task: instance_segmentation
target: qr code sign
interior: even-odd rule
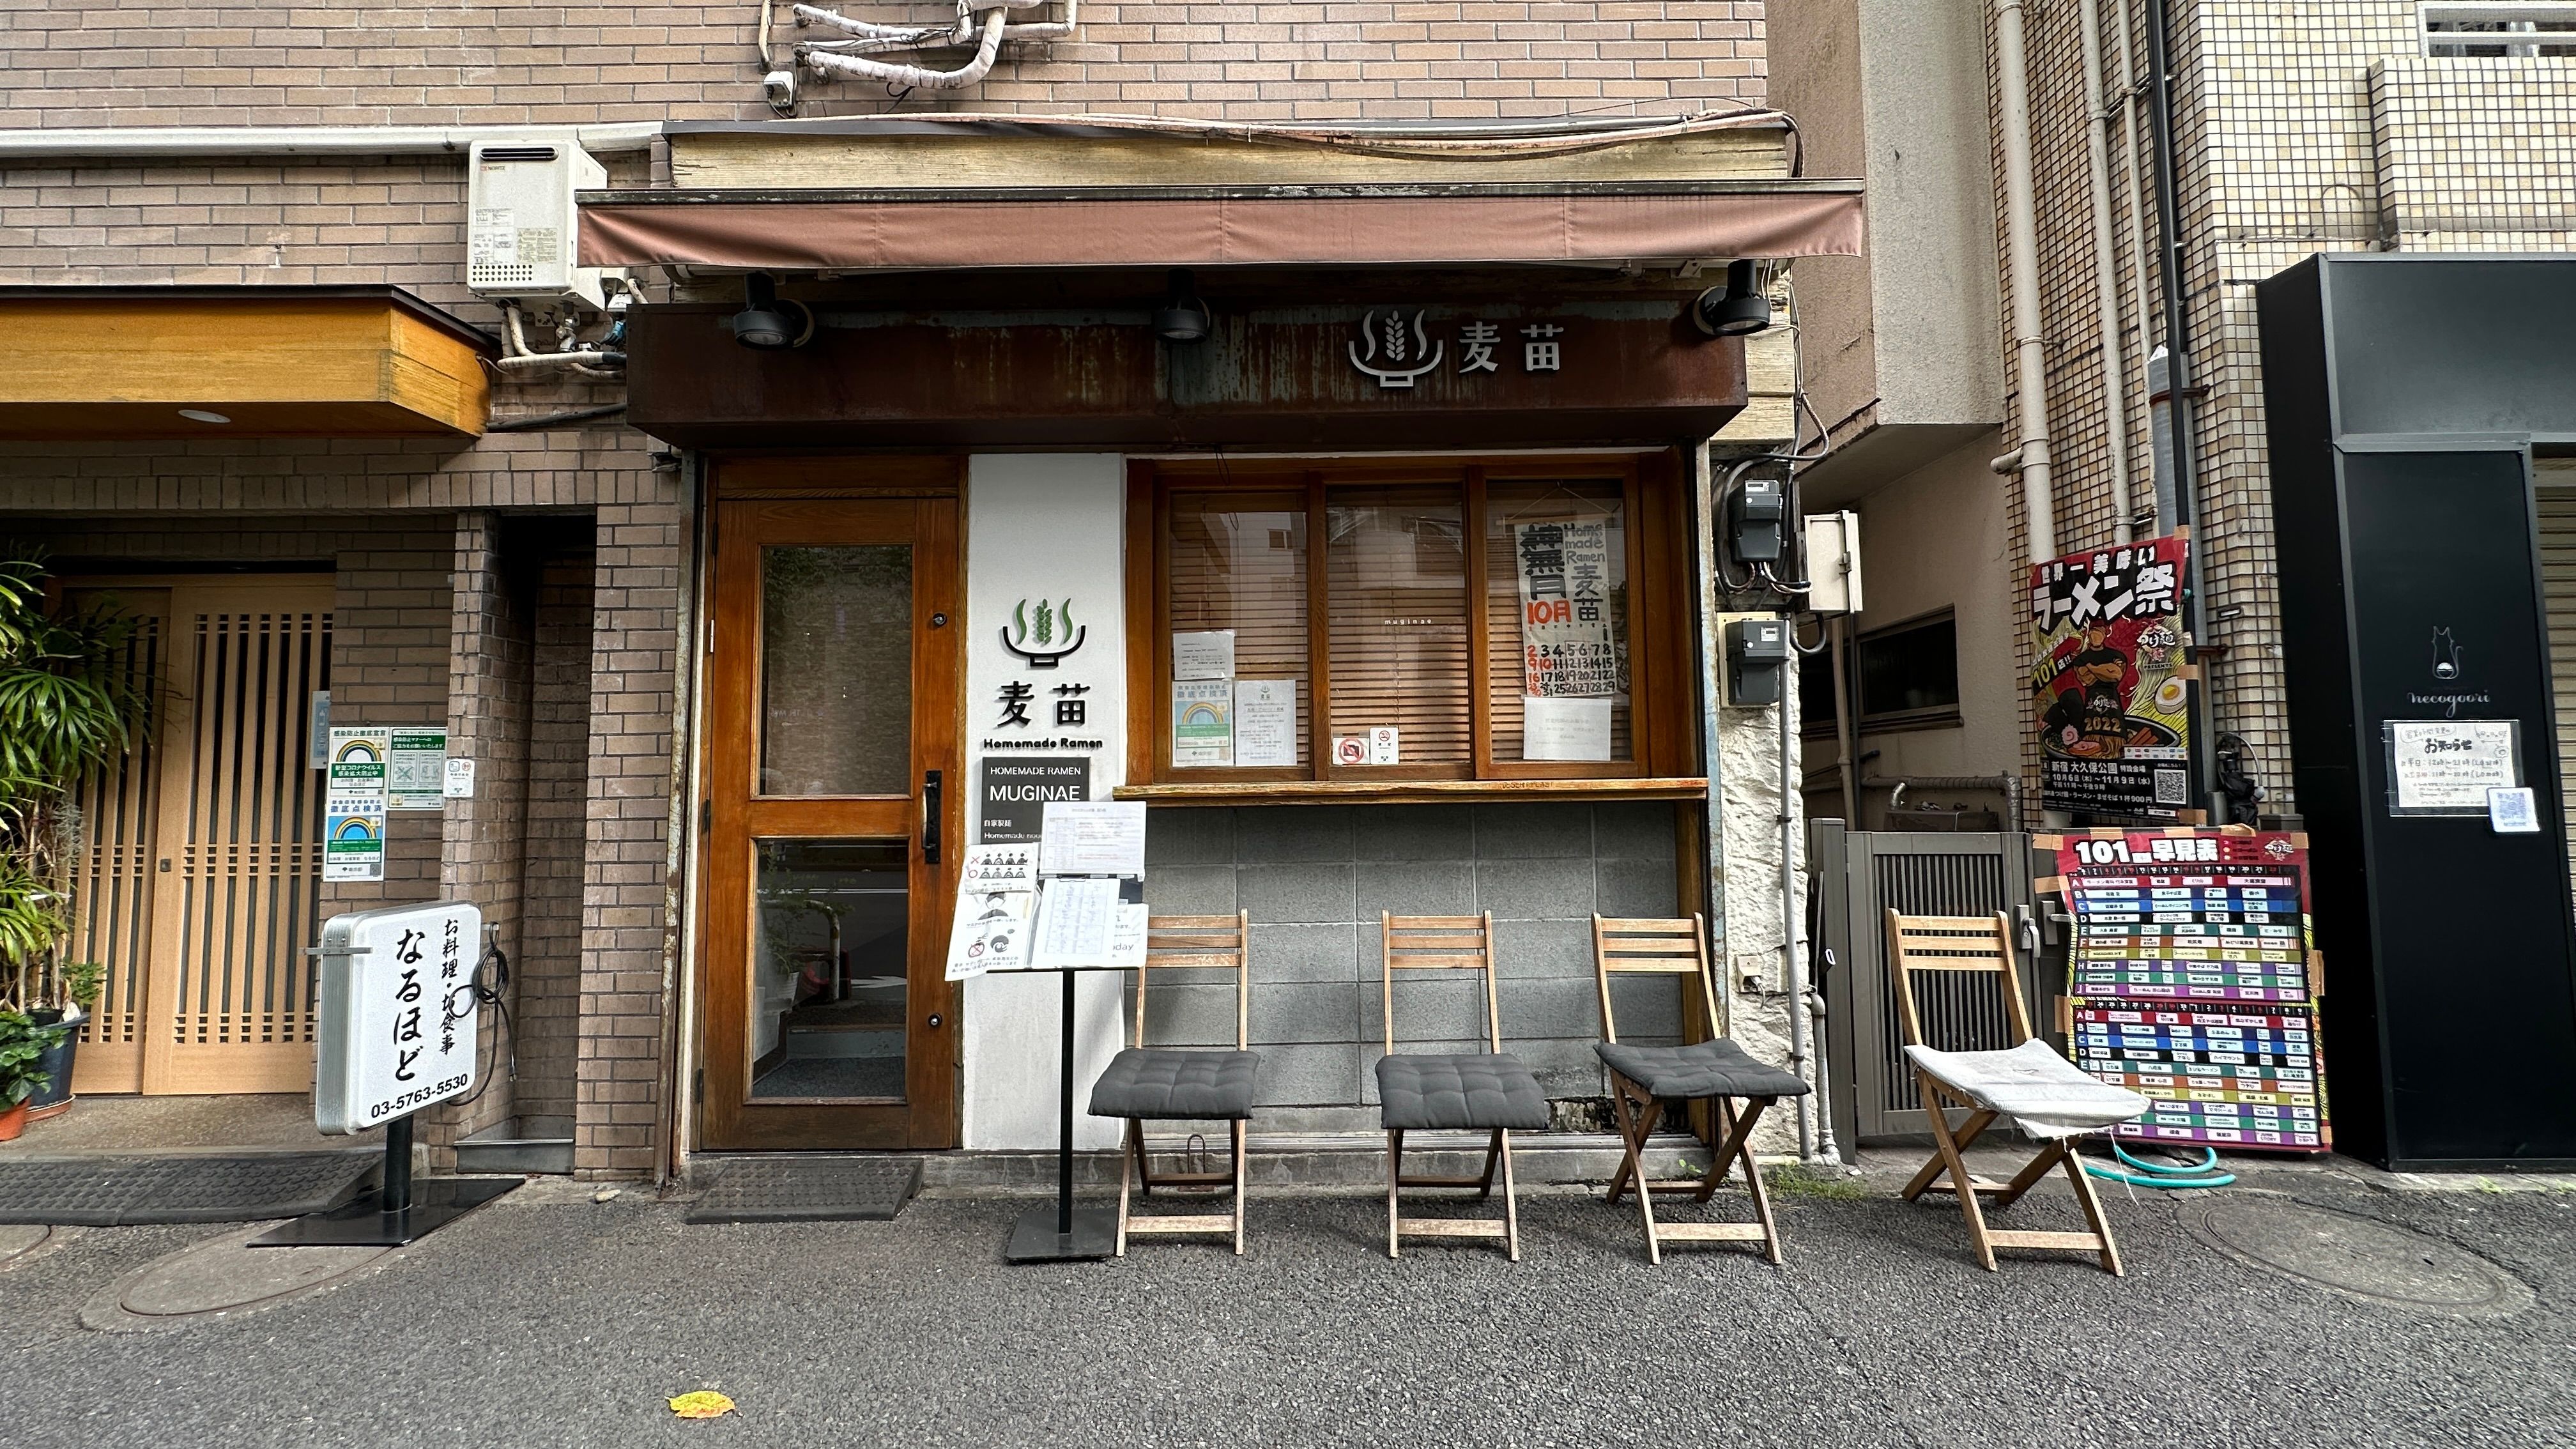
[[[2153,786],[2155,802],[2160,805],[2182,806],[2188,803],[2188,776],[2186,771],[2179,769],[2159,769],[2154,772]]]

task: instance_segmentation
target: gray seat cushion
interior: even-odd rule
[[[1380,1057],[1376,1067],[1384,1128],[1391,1130],[1436,1129],[1545,1129],[1551,1120],[1548,1102],[1531,1071],[1515,1057],[1499,1054],[1449,1055],[1405,1054]]]
[[[1757,1060],[1730,1039],[1720,1038],[1681,1046],[1657,1047],[1597,1042],[1594,1050],[1606,1065],[1655,1096],[1669,1099],[1785,1097],[1807,1095],[1811,1086],[1783,1068]]]
[[[1090,1115],[1115,1118],[1174,1119],[1248,1119],[1252,1111],[1258,1055],[1252,1052],[1129,1048],[1118,1053],[1094,1086],[1089,1107]]]

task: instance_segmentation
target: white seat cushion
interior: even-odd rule
[[[1904,1049],[1910,1060],[1948,1088],[2007,1119],[2030,1136],[2053,1139],[2095,1132],[2140,1116],[2152,1107],[2148,1097],[2099,1081],[2069,1062],[2045,1041],[2036,1039],[2002,1051],[1946,1052],[1911,1044]]]

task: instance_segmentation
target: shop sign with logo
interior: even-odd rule
[[[471,986],[481,925],[479,908],[465,902],[435,902],[336,915],[323,930],[316,1039],[315,1114],[319,1130],[340,1135],[360,1132],[470,1091],[475,1083],[477,1003]]]
[[[1460,377],[1504,373],[1507,363],[1516,364],[1511,370],[1528,374],[1550,374],[1564,371],[1566,325],[1552,321],[1500,321],[1476,317],[1432,323],[1427,308],[1371,310],[1358,322],[1346,348],[1351,365],[1386,390],[1410,390],[1425,376],[1443,374]]]

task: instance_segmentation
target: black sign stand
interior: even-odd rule
[[[1073,1109],[1076,993],[1074,971],[1061,971],[1063,983],[1060,1088],[1059,1188],[1056,1204],[1029,1212],[1016,1221],[1004,1257],[1011,1263],[1103,1260],[1115,1254],[1116,1217],[1104,1209],[1077,1209],[1074,1204]]]
[[[292,1220],[249,1243],[253,1247],[331,1246],[402,1246],[521,1185],[521,1178],[430,1178],[415,1183],[412,1175],[413,1113],[386,1124],[381,1188],[365,1192],[340,1208]]]

